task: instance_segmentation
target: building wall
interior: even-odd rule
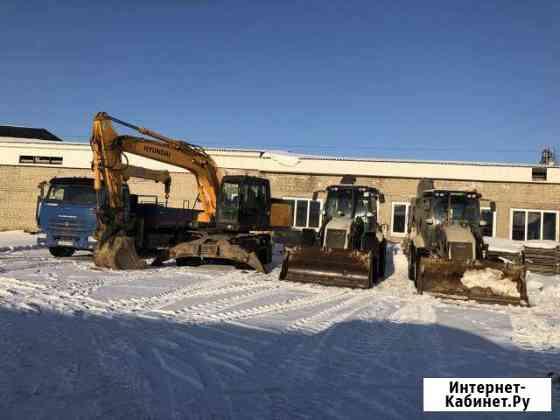
[[[43,181],[47,181],[54,177],[74,176],[79,177],[91,177],[91,171],[86,169],[75,169],[67,168],[18,166],[0,165],[0,224],[0,231],[22,229],[32,231],[36,229],[35,214],[37,199],[39,193],[38,184]],[[183,207],[183,200],[189,200],[191,207],[196,197],[196,179],[188,173],[172,173],[172,189],[169,202],[170,206]],[[132,191],[137,194],[146,195],[157,195],[160,202],[164,200],[163,186],[152,181],[135,179],[129,182]]]
[[[91,170],[35,166],[0,165],[0,230],[26,229],[31,230],[36,229],[35,216],[35,209],[39,183],[55,176],[91,176]],[[436,180],[435,184],[436,188],[476,189],[482,194],[483,199],[495,201],[497,206],[496,223],[496,237],[510,238],[511,208],[539,209],[560,211],[560,184],[441,180]],[[273,197],[288,197],[311,198],[314,191],[324,190],[328,185],[340,183],[341,176],[295,174],[246,170],[227,169],[225,174],[242,174],[262,176],[270,178]],[[387,232],[390,233],[392,202],[408,202],[415,196],[419,178],[369,177],[358,177],[355,181],[359,184],[375,186],[384,193],[386,201],[380,207],[380,221],[387,225]],[[188,200],[191,207],[196,196],[196,180],[191,174],[183,172],[172,172],[172,187],[169,205],[180,207],[184,205],[183,200]],[[162,185],[146,180],[130,180],[131,192],[143,195],[157,195],[160,201],[164,199]]]

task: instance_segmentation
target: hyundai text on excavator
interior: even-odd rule
[[[487,255],[487,247],[483,241],[481,229],[485,222],[480,220],[480,204],[481,194],[474,190],[463,191],[446,189],[435,189],[433,180],[420,180],[417,196],[411,202],[408,221],[409,229],[404,245],[408,260],[408,274],[410,279],[414,281],[418,293],[427,292],[434,295],[449,299],[472,300],[485,303],[528,305],[528,300],[525,279],[525,271],[523,266],[498,260],[488,260]],[[492,201],[491,208],[496,207]]]
[[[301,244],[286,250],[280,275],[280,279],[299,282],[305,282],[344,287],[361,288],[371,288],[384,276],[386,262],[386,241],[378,221],[378,201],[384,201],[383,194],[373,187],[342,184],[329,186],[326,190],[326,199],[322,216],[322,222],[318,234],[312,229],[303,230]]]
[[[128,269],[145,267],[144,257],[156,257],[152,265],[158,265],[169,259],[175,259],[178,265],[198,264],[206,260],[225,260],[263,272],[272,257],[272,244],[270,231],[271,214],[275,209],[282,212],[287,210],[271,200],[269,180],[261,178],[248,176],[223,176],[212,158],[201,148],[186,142],[169,138],[154,131],[127,123],[103,113],[98,113],[94,118],[91,142],[93,158],[94,185],[98,195],[97,224],[96,236],[99,242],[94,254],[95,265],[115,269]],[[153,170],[129,165],[125,153],[137,155],[186,169],[196,177],[201,210],[186,210],[138,203],[134,195],[129,193],[126,179],[136,177],[164,183],[167,200],[170,190],[171,177],[167,171]],[[117,123],[151,138],[116,134],[111,123]]]

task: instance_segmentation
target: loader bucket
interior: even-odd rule
[[[325,249],[317,247],[297,247],[286,250],[280,275],[280,280],[308,283],[315,283],[324,285],[367,289],[372,287],[377,277],[376,273],[370,272],[370,260],[368,252],[358,251]]]
[[[145,262],[137,256],[134,238],[122,235],[118,235],[112,237],[105,241],[99,243],[94,253],[94,262],[96,266],[118,270],[140,269],[145,267]]]
[[[425,292],[448,299],[471,300],[483,303],[528,306],[528,299],[525,280],[525,271],[524,267],[492,261],[460,262],[436,258],[421,258],[418,264],[416,286],[419,293]]]

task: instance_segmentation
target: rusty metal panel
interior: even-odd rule
[[[290,227],[292,226],[294,210],[293,206],[293,202],[286,200],[274,199],[271,205],[270,223],[272,227]]]

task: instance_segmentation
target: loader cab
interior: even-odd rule
[[[327,187],[327,198],[324,206],[323,219],[325,223],[332,219],[338,217],[351,218],[349,219],[361,218],[364,223],[368,223],[376,224],[377,220],[377,204],[378,200],[382,201],[382,195],[376,188],[350,185],[339,185]]]
[[[480,194],[474,191],[460,191],[432,190],[424,193],[420,204],[424,211],[425,219],[428,225],[453,224],[460,224],[476,226],[480,226]]]
[[[257,230],[261,228],[267,228],[270,224],[270,209],[271,197],[269,180],[263,178],[247,176],[225,176],[222,181],[221,187],[218,195],[218,199],[216,215],[216,225],[220,228],[232,231],[244,231]]]

